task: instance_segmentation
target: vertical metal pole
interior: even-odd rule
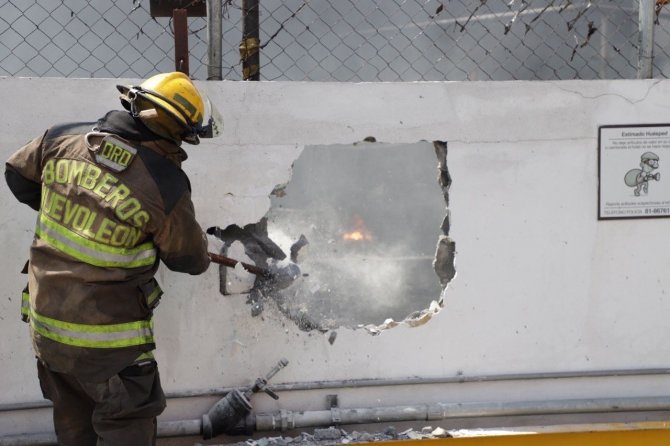
[[[260,66],[259,48],[260,44],[259,37],[259,0],[243,0],[242,4],[243,24],[243,38],[240,47],[240,54],[243,65],[243,80],[249,80],[256,81],[260,80]]]
[[[208,71],[207,80],[222,80],[222,0],[207,0],[208,45]]]
[[[600,50],[599,79],[607,79],[607,73],[609,53],[608,49],[609,49],[610,44],[608,40],[610,38],[609,33],[609,18],[606,14],[602,14],[600,20],[600,24],[598,30],[600,35]]]
[[[189,75],[189,61],[188,38],[188,15],[186,9],[173,9],[173,19],[175,43],[175,70]]]
[[[652,64],[653,58],[653,51],[654,39],[653,34],[654,30],[655,8],[655,0],[639,0],[639,47],[638,58],[637,79],[647,79],[653,77],[653,68]]]

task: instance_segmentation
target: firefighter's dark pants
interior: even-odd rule
[[[70,375],[58,373],[50,370],[38,360],[38,374],[44,397],[53,402],[53,418],[59,446],[146,446],[155,445],[156,433],[156,418],[165,408],[165,398],[161,387],[157,368],[154,362],[143,365],[134,365],[126,368],[106,382],[98,383],[84,382]]]

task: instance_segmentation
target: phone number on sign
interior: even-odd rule
[[[670,208],[665,207],[663,208],[657,208],[645,209],[645,214],[650,215],[666,214],[670,213]]]
[[[605,210],[604,213],[606,215],[618,216],[627,215],[642,215],[643,213],[641,209],[625,209],[623,210]]]

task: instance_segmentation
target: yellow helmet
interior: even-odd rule
[[[148,107],[155,107],[170,117],[181,129],[179,133],[182,140],[192,144],[199,144],[199,137],[212,137],[217,136],[221,133],[222,127],[218,113],[214,117],[215,111],[209,99],[204,99],[189,77],[181,72],[172,72],[155,75],[149,78],[137,86],[128,86],[118,85],[117,89],[121,92],[121,103],[136,117]],[[204,117],[206,113],[210,114],[207,124],[203,125]]]

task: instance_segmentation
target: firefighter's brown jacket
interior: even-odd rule
[[[96,123],[79,123],[54,126],[21,148],[7,161],[5,174],[8,185],[18,200],[39,211],[28,267],[29,281],[24,297],[23,317],[30,322],[34,347],[39,357],[50,369],[94,381],[104,381],[155,348],[153,334],[152,311],[162,293],[154,277],[160,261],[172,270],[194,274],[203,273],[209,265],[206,237],[195,218],[188,178],[179,165],[187,156],[177,144],[159,138],[127,112],[115,111],[107,114]]]

